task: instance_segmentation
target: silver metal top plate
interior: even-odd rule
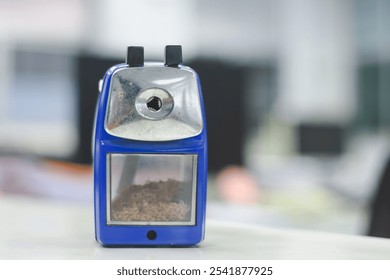
[[[168,67],[158,63],[148,63],[141,67],[134,67],[118,69],[112,76],[109,92],[109,98],[106,111],[105,130],[111,135],[132,140],[149,141],[165,141],[183,139],[199,135],[203,128],[203,124],[198,85],[196,75],[190,68],[184,67],[176,68]]]

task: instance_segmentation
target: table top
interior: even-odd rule
[[[0,259],[140,259],[149,259],[153,260],[168,259],[307,259],[390,259],[390,239],[379,238],[287,229],[277,229],[246,224],[233,223],[214,220],[206,220],[206,240],[196,247],[186,248],[104,248],[94,240],[93,207],[90,203],[79,203],[4,195],[0,196],[0,218],[2,222],[2,228],[0,232]]]

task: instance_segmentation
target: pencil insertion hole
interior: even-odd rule
[[[150,111],[157,112],[162,108],[162,101],[159,97],[153,96],[149,98],[146,103],[147,107]]]
[[[147,238],[150,240],[155,240],[157,236],[157,233],[153,230],[151,230],[147,232]]]
[[[152,120],[160,120],[164,118],[170,114],[173,109],[174,103],[173,97],[166,90],[159,88],[148,88],[141,91],[138,95],[135,100],[135,106],[137,111],[141,117]]]

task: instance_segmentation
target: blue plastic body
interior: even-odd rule
[[[105,117],[109,95],[110,84],[113,73],[118,69],[129,66],[125,64],[120,64],[109,69],[104,76],[102,89],[98,100],[95,124],[93,152],[94,156],[94,189],[95,223],[95,232],[96,240],[105,246],[191,246],[196,244],[204,239],[205,225],[205,215],[207,184],[207,133],[204,106],[199,79],[197,75],[198,84],[203,122],[204,125],[201,133],[195,137],[180,140],[156,142],[140,141],[136,141],[115,137],[107,133],[104,128]],[[194,154],[198,155],[197,168],[196,212],[195,225],[190,226],[182,225],[107,225],[107,162],[106,158],[108,153],[133,154]],[[158,235],[153,241],[147,237],[147,233],[152,230]]]

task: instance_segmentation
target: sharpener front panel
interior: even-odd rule
[[[195,225],[196,201],[197,171],[197,155],[193,154],[128,154],[108,153],[107,158],[107,225]]]

